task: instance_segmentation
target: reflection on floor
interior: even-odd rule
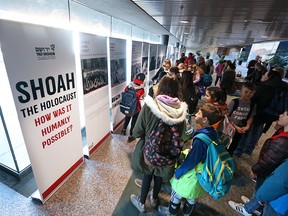
[[[130,202],[130,193],[140,194],[140,188],[133,183],[136,177],[141,178],[141,174],[132,172],[130,165],[131,155],[136,142],[127,143],[127,136],[122,136],[114,133],[111,138],[101,145],[90,159],[85,159],[85,162],[63,186],[43,205],[34,202],[31,198],[27,198],[13,190],[0,182],[0,191],[1,215],[51,215],[55,216],[72,215],[93,215],[98,216],[114,215],[116,216],[139,215],[139,212],[134,208]],[[241,202],[241,194],[250,197],[253,192],[254,184],[249,177],[249,172],[251,167],[255,162],[258,156],[261,145],[258,145],[252,156],[245,155],[240,160],[236,160],[236,172],[233,184],[229,193],[223,198],[219,200],[215,200],[206,194],[198,200],[199,203],[195,209],[193,215],[237,215],[226,203],[231,199]],[[169,185],[164,185],[160,197],[162,203],[167,205],[169,201],[170,191]],[[148,212],[140,215],[157,215],[150,206],[149,200],[147,199]],[[272,134],[273,128],[261,137],[261,144]]]

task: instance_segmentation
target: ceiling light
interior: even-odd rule
[[[181,20],[180,22],[184,24],[190,23],[190,21],[186,20]]]
[[[270,36],[264,35],[260,36],[263,38],[268,38]]]
[[[188,35],[189,33],[188,32],[184,32],[184,34]]]

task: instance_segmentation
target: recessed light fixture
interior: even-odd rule
[[[190,23],[190,21],[186,20],[181,20],[180,22],[184,24]]]

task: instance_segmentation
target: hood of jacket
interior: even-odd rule
[[[260,83],[262,84],[259,85],[268,86],[274,88],[280,87],[286,84],[284,83],[286,82],[283,82],[280,76],[274,76],[267,80]]]
[[[195,130],[193,136],[193,137],[200,133],[203,133],[210,137],[212,140],[216,140],[214,139],[218,138],[218,134],[216,130],[212,127],[205,127],[207,128],[202,128],[198,130]]]
[[[165,123],[169,125],[172,125],[181,123],[186,119],[187,105],[185,102],[181,102],[179,101],[172,104],[165,103],[162,101],[156,98],[154,99],[148,95],[147,95],[144,100],[145,104],[150,108],[151,112],[155,115]],[[165,96],[172,100],[176,98],[171,98],[167,96]]]
[[[138,85],[133,82],[131,82],[128,86],[128,88],[132,88],[136,90],[143,88],[144,88],[144,82],[140,85]]]

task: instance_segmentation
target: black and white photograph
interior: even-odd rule
[[[90,92],[100,88],[107,85],[108,83],[107,59],[106,57],[105,57],[102,58],[84,59],[81,60],[82,73],[83,83],[83,90],[84,94],[86,94]]]
[[[122,59],[111,60],[111,86],[113,87],[118,85],[126,81],[126,59],[124,58]]]

